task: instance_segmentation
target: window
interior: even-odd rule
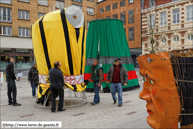
[[[60,9],[64,8],[64,1],[62,0],[56,0],[56,4],[55,7]]]
[[[29,11],[22,10],[18,10],[18,19],[30,20],[29,19]]]
[[[154,7],[155,7],[155,0],[149,0],[149,8]]]
[[[166,38],[162,38],[161,42],[164,43],[166,42]]]
[[[117,19],[118,17],[118,15],[116,14],[112,16],[114,17],[112,18]]]
[[[178,42],[179,41],[179,37],[177,36],[175,36],[174,39],[175,42]]]
[[[179,23],[179,16],[180,18],[179,13],[179,9],[174,9],[173,12],[173,24],[175,24]]]
[[[90,15],[94,15],[94,8],[88,7],[87,8],[87,14]]]
[[[12,27],[6,26],[0,26],[0,35],[4,35],[11,36],[12,34]]]
[[[128,0],[128,4],[132,4],[134,1],[135,0]]]
[[[193,40],[193,34],[189,35],[188,36],[188,40]]]
[[[81,9],[82,11],[82,5],[75,4],[71,4]]]
[[[120,19],[123,23],[124,25],[125,23],[125,12],[121,13],[121,19]]]
[[[113,5],[113,9],[116,9],[117,7],[117,3],[114,3]]]
[[[193,21],[193,4],[192,6],[188,6],[187,9],[187,21]]]
[[[130,27],[132,28],[129,28],[129,41],[135,40],[134,39],[134,27]]]
[[[3,22],[11,22],[12,17],[11,16],[11,9],[10,8],[0,7],[0,21]]]
[[[120,7],[125,6],[125,0],[121,0],[120,3]]]
[[[155,26],[155,15],[153,14],[149,16],[149,25],[150,29],[154,28]]]
[[[73,1],[82,3],[82,0],[71,0]]]
[[[106,7],[106,11],[110,11],[110,5],[109,5],[107,6]]]
[[[150,39],[150,44],[154,44],[155,42],[155,40],[154,39]]]
[[[38,18],[39,18],[45,15],[47,13],[38,13]]]
[[[103,7],[99,9],[99,13],[103,13],[104,12]]]
[[[48,0],[38,0],[38,3],[39,5],[48,6]]]
[[[18,36],[23,37],[29,37],[30,36],[29,32],[29,28],[18,28]]]
[[[10,0],[0,0],[0,3],[7,4],[12,4],[12,1]]]
[[[29,0],[19,0],[17,1],[25,2],[29,3]]]
[[[107,16],[106,19],[110,19],[110,16]]]
[[[90,21],[87,21],[87,28],[89,28],[89,25]]]
[[[129,17],[128,15],[129,20],[128,18],[129,24],[131,23],[134,23],[134,10],[129,10],[128,13]]]
[[[162,12],[160,15],[160,25],[162,26],[166,26],[167,21],[166,20],[166,12]]]

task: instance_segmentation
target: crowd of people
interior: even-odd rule
[[[121,59],[119,58],[114,59],[115,63],[110,67],[106,78],[106,82],[108,85],[109,81],[111,84],[110,89],[112,97],[114,104],[116,104],[117,102],[116,92],[118,93],[118,107],[121,107],[123,103],[122,102],[122,86],[124,85],[126,86],[128,82],[128,75],[126,70],[121,63]],[[51,108],[51,112],[55,112],[56,110],[56,104],[55,100],[58,95],[59,95],[59,102],[57,111],[64,111],[67,109],[63,109],[64,99],[64,88],[63,88],[65,84],[62,71],[60,70],[61,64],[59,61],[55,61],[57,62],[54,62],[54,68],[50,69],[49,74],[50,87],[52,95],[51,96],[51,100],[52,104]],[[7,60],[6,73],[7,87],[8,105],[19,106],[21,106],[21,104],[17,103],[16,96],[17,98],[17,90],[15,82],[15,80],[18,81],[14,73],[14,64],[13,66],[14,59],[10,56]],[[94,83],[94,98],[92,103],[91,101],[91,105],[95,105],[99,103],[100,103],[100,99],[99,92],[102,82],[103,78],[104,80],[103,73],[103,69],[99,64],[98,59],[95,59],[91,67],[91,72],[92,70],[91,76],[89,80],[90,81],[92,80]],[[38,85],[39,81],[39,77],[37,67],[35,63],[30,69],[28,75],[28,81],[31,85],[32,91],[32,97],[36,97],[36,89]]]

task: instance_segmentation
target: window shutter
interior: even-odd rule
[[[38,0],[38,4],[41,5],[49,6],[48,5],[48,0]]]

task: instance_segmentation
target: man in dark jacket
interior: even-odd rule
[[[98,65],[98,61],[96,58],[93,62],[92,66],[91,67],[92,74],[91,75],[91,79],[90,77],[89,81],[92,79],[94,83],[94,92],[95,94],[93,102],[90,104],[94,105],[100,102],[99,90],[101,86],[103,78],[103,71],[102,67],[100,67],[99,63]]]
[[[39,78],[38,71],[36,67],[37,67],[35,63],[33,66],[33,67],[30,68],[28,75],[28,80],[31,84],[32,90],[32,96],[35,97],[36,93],[36,87],[37,87],[39,82]]]
[[[64,83],[64,79],[62,71],[60,70],[61,64],[60,62],[56,61],[54,64],[54,68],[52,68],[49,72],[49,76],[50,86],[52,94],[51,99],[52,103],[51,112],[55,112],[56,108],[56,105],[55,100],[59,93],[59,98],[58,111],[64,111],[67,109],[63,109],[64,97],[64,88],[63,90]]]
[[[126,70],[121,64],[121,59],[119,58],[117,58],[113,61],[115,61],[115,64],[112,66],[110,68],[108,72],[108,74],[106,80],[107,85],[108,83],[109,78],[111,83],[111,88],[110,88],[113,100],[114,100],[114,104],[116,104],[117,99],[116,94],[116,90],[117,88],[118,96],[118,106],[121,107],[122,105],[122,85],[125,85],[126,86],[128,82],[128,75]]]
[[[19,106],[21,106],[21,104],[17,103],[16,98],[17,94],[16,83],[15,85],[15,80],[17,81],[19,80],[15,77],[14,70],[14,64],[13,66],[14,59],[12,57],[8,57],[10,58],[7,58],[6,75],[7,87],[7,92],[9,103],[8,105]],[[13,100],[12,102],[12,98],[13,96]],[[12,97],[11,95],[12,92]]]

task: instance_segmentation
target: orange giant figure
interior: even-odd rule
[[[180,107],[180,101],[175,82],[171,63],[170,59],[169,54],[168,52],[160,52],[158,53],[145,55],[138,57],[138,61],[140,70],[140,74],[144,77],[144,82],[143,89],[139,95],[139,98],[146,100],[147,104],[146,106],[149,116],[147,117],[147,121],[149,125],[153,128],[178,128],[178,124],[181,105]]]

